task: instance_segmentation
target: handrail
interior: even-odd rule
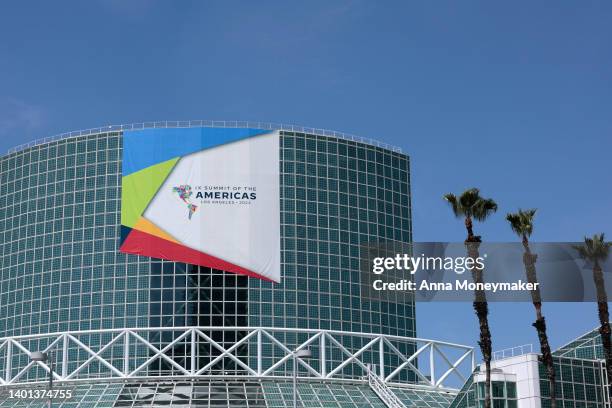
[[[493,360],[498,360],[507,358],[514,357],[530,353],[533,353],[533,344],[525,344],[521,345],[496,351],[493,352]]]
[[[401,400],[379,377],[370,370],[368,370],[367,374],[368,384],[372,390],[376,393],[386,406],[390,408],[407,408],[405,404]]]
[[[306,127],[297,125],[251,121],[200,120],[187,120],[185,121],[161,121],[134,123],[130,124],[111,125],[67,132],[43,138],[36,139],[32,141],[13,147],[8,150],[8,154],[10,154],[35,146],[69,138],[96,134],[110,132],[115,132],[129,130],[137,130],[153,128],[181,128],[204,127],[247,128],[253,128],[269,130],[275,130],[299,132],[323,136],[334,137],[340,139],[363,143],[401,153],[401,148],[375,140],[376,139],[365,138],[342,132],[318,128]]]

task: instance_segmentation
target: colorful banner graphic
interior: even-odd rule
[[[121,252],[205,266],[276,282],[280,282],[280,202],[279,171],[279,132],[258,129],[218,128],[178,128],[174,129],[148,129],[124,132],[121,224],[122,228]]]

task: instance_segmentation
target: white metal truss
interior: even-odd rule
[[[364,381],[368,374],[370,365],[377,366],[377,384],[390,385],[413,384],[434,389],[455,389],[446,382],[451,375],[464,382],[475,367],[474,348],[452,343],[416,338],[377,334],[326,330],[244,327],[165,327],[79,331],[0,338],[0,387],[48,382],[49,362],[31,361],[30,356],[33,351],[45,351],[55,359],[53,376],[55,382],[107,381],[147,379],[245,378],[291,378],[294,350],[311,349],[313,357],[308,360],[298,359],[298,375],[301,379]]]

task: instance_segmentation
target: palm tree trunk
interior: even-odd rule
[[[556,408],[556,378],[551,348],[548,339],[545,319],[542,313],[542,306],[540,290],[537,288],[531,292],[532,300],[536,313],[536,321],[531,325],[536,329],[540,345],[541,354],[540,361],[545,365],[549,382],[550,398],[550,408]],[[523,259],[528,283],[537,283],[537,274],[535,266],[537,259],[537,254],[533,254],[530,249],[527,237],[524,235],[522,240],[524,251]]]
[[[602,270],[598,263],[596,261],[593,267],[593,278],[596,286],[598,305],[598,311],[600,323],[600,328],[599,330],[603,347],[609,386],[609,395],[612,396],[612,347],[611,332],[609,320],[608,302],[607,297]]]
[[[491,333],[490,332],[488,320],[488,303],[486,301],[481,301],[475,300],[473,306],[479,321],[480,331],[480,339],[478,343],[482,352],[485,365],[485,408],[491,408],[491,371],[492,349]],[[476,294],[477,299],[480,297]]]
[[[473,303],[473,307],[479,321],[480,337],[478,343],[480,347],[485,365],[485,393],[484,408],[491,408],[491,374],[492,342],[488,319],[488,305],[486,297],[486,293],[482,290],[475,290],[475,299]],[[479,258],[479,253],[478,249],[480,244],[480,238],[475,236],[471,228],[471,219],[466,218],[466,229],[469,221],[468,238],[466,242],[468,257],[475,259]],[[472,269],[472,276],[475,283],[483,283],[483,273],[482,269],[476,267]]]
[[[475,240],[475,236],[473,232],[473,223],[471,217],[466,217],[465,220],[465,226],[468,234],[466,242],[476,242]]]
[[[534,307],[536,308],[536,313],[537,317],[536,320],[532,325],[537,331],[541,351],[542,355],[540,361],[545,365],[549,382],[550,398],[550,408],[556,408],[556,377],[553,358],[550,345],[548,339],[545,319],[541,312],[541,303],[534,303]]]

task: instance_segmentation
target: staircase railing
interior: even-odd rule
[[[399,398],[372,370],[367,370],[367,377],[368,383],[370,387],[378,396],[385,404],[388,408],[407,408],[406,406]]]

